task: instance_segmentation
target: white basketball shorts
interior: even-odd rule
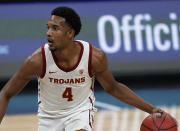
[[[89,131],[93,131],[93,125],[94,111],[88,110],[81,112],[69,115],[69,116],[58,119],[52,118],[43,118],[39,117],[38,120],[38,131],[74,131],[82,129]]]

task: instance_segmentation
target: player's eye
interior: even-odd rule
[[[58,27],[57,26],[53,26],[53,28],[56,32],[58,29]]]

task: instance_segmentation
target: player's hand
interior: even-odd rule
[[[161,113],[161,115],[164,113],[168,114],[170,116],[171,116],[171,117],[177,124],[178,126],[178,124],[177,120],[173,117],[168,113],[159,108],[154,108],[153,111],[153,113]]]
[[[163,109],[157,108],[155,107],[152,111],[152,113],[161,113],[162,114],[166,112],[162,110]]]

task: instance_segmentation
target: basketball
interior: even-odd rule
[[[178,131],[178,126],[176,121],[173,117],[166,113],[160,114],[162,113],[155,113],[151,114],[144,119],[141,125],[140,130],[141,131],[159,131],[163,130],[168,131]]]

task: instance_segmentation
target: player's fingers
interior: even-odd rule
[[[159,108],[155,108],[154,110],[153,108],[153,113],[161,113],[161,114],[165,113],[165,111]]]

